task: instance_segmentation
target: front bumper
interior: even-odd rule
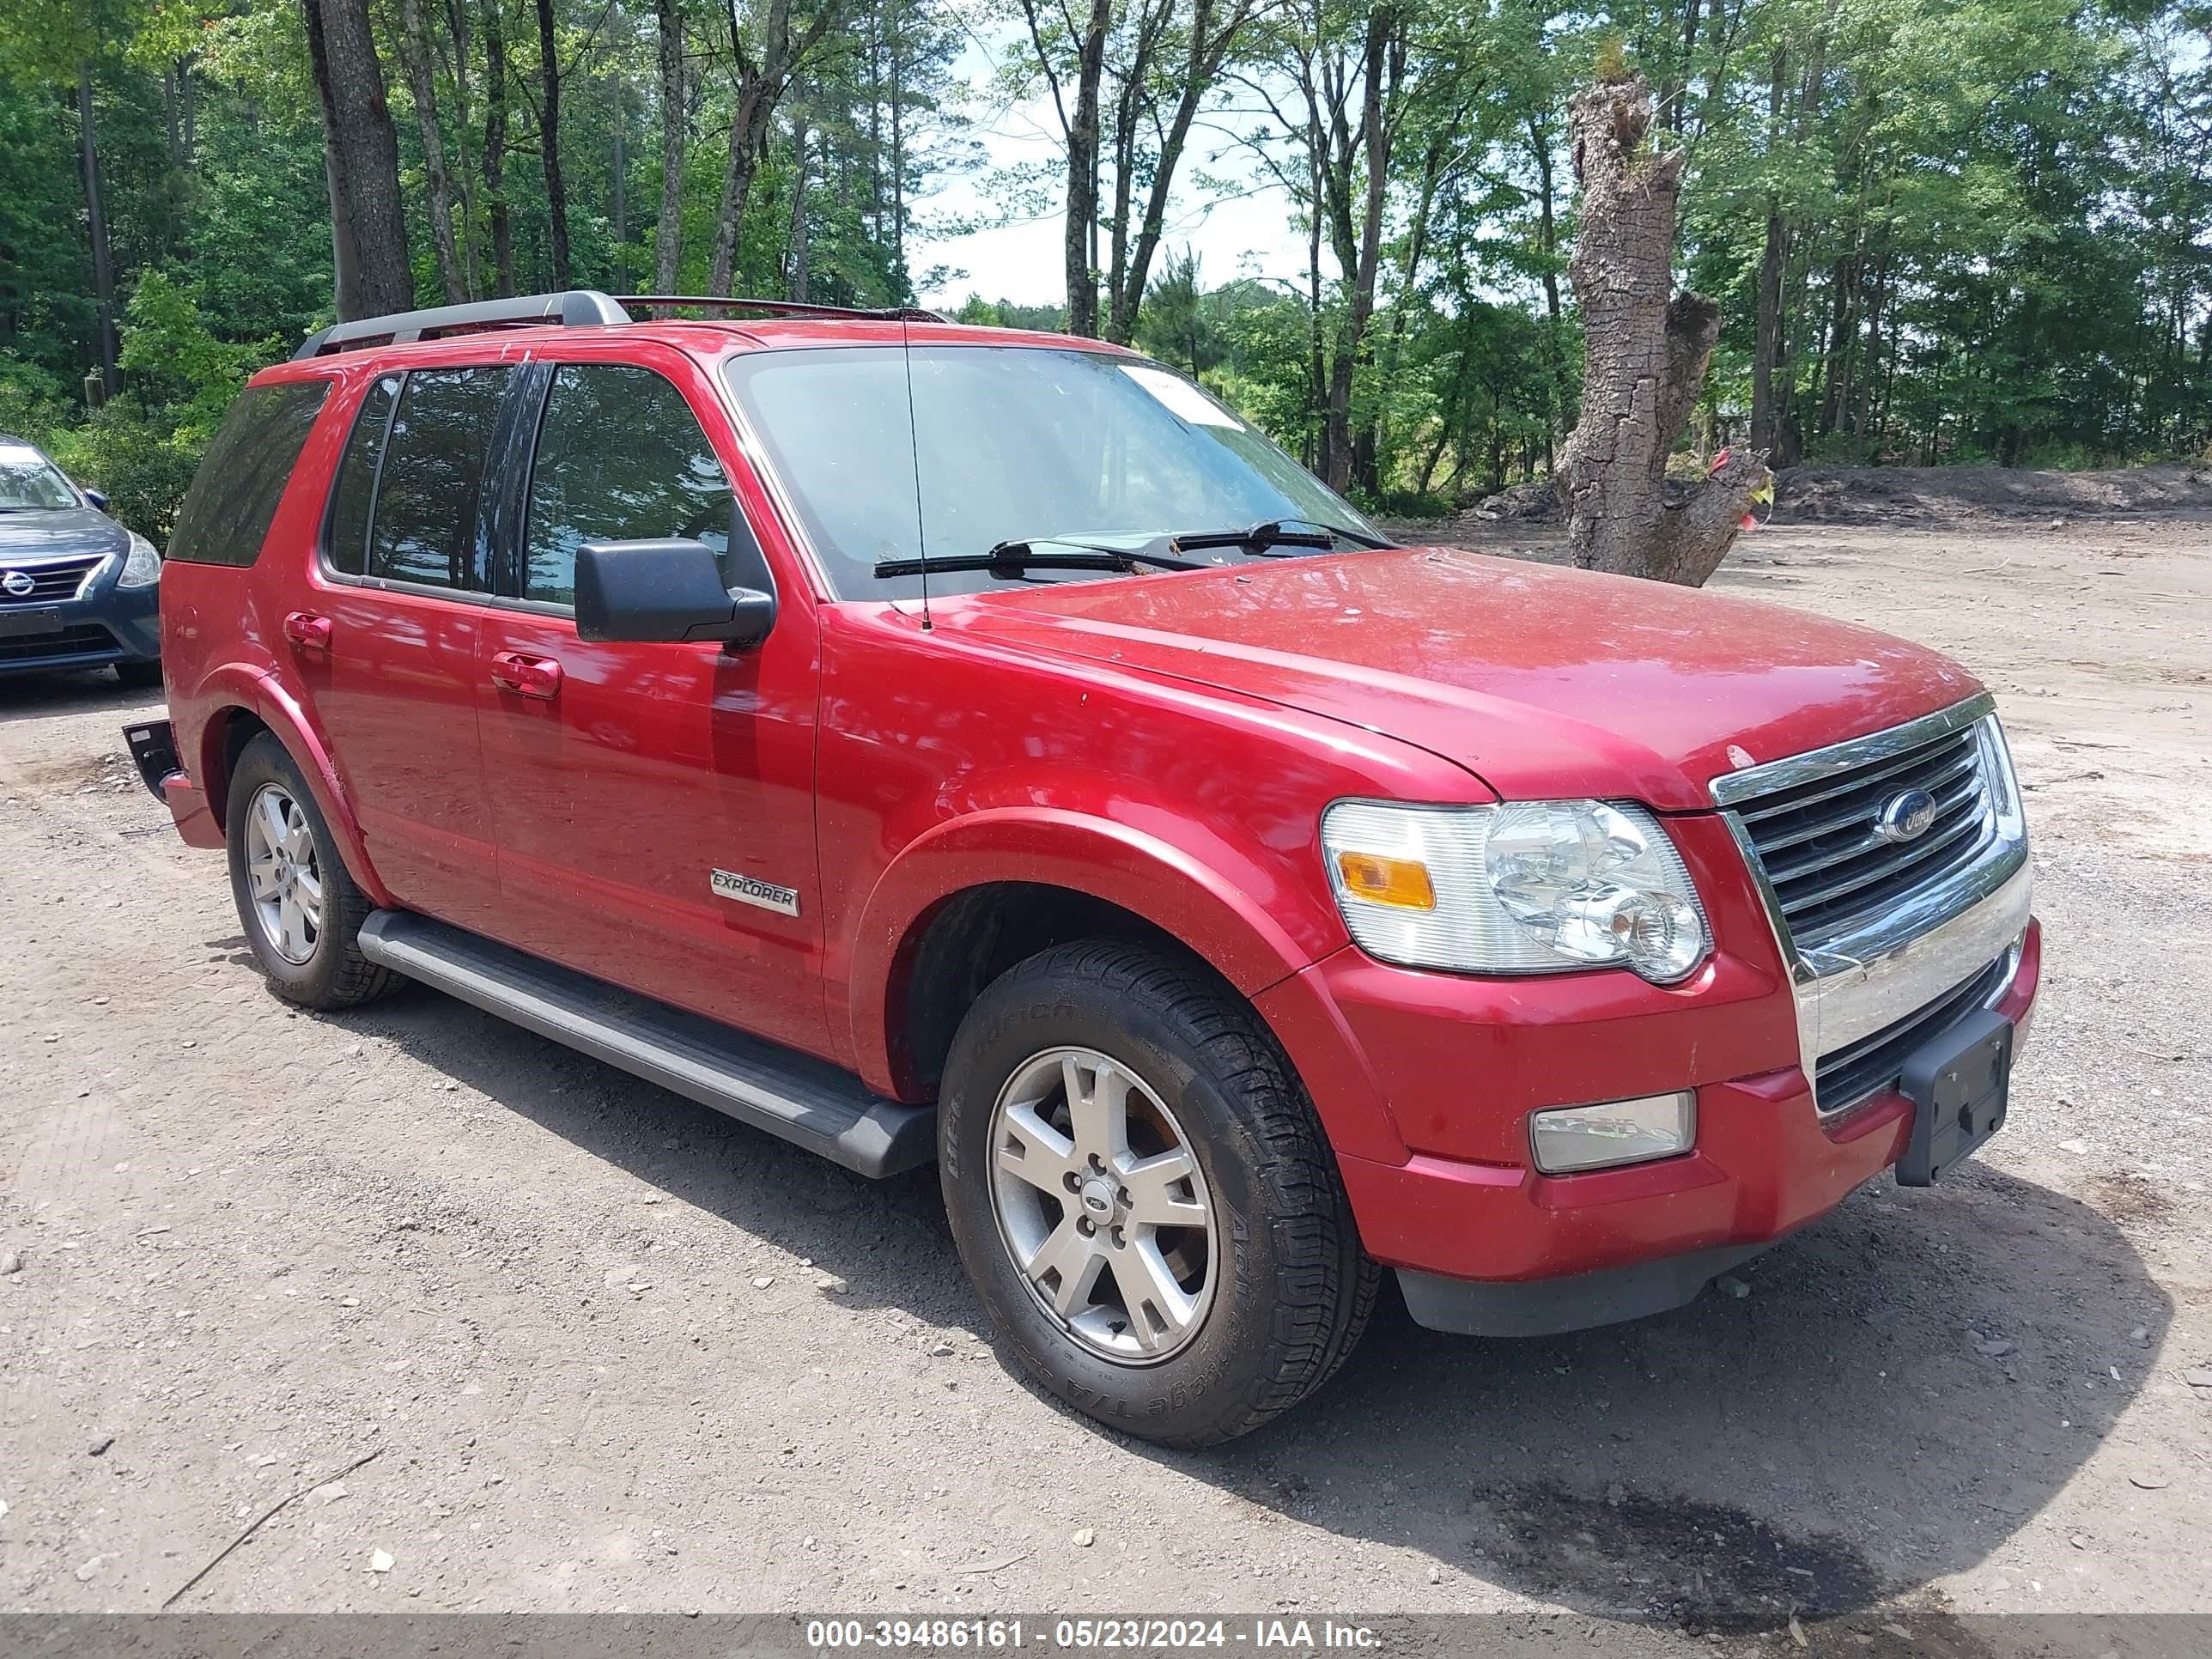
[[[0,616],[27,618],[34,613],[41,624],[35,632],[23,633],[0,627],[0,674],[61,672],[98,667],[121,661],[150,661],[160,658],[161,642],[158,611],[159,582],[136,587],[120,587],[115,580],[119,560],[111,558],[107,566],[94,572],[78,596],[56,603],[0,604]]]
[[[1931,999],[2017,948],[2019,963],[1992,1006],[2025,1033],[2040,980],[2040,929],[2030,916],[2025,868],[2009,868],[1955,915],[1887,957],[1809,985],[1770,925],[1725,823],[1715,816],[1669,824],[1712,912],[1720,951],[1682,986],[1652,988],[1622,972],[1492,981],[1386,968],[1347,948],[1259,999],[1322,1112],[1367,1250],[1399,1271],[1411,1312],[1432,1328],[1528,1335],[1641,1316],[1686,1303],[1717,1273],[1832,1211],[1854,1189],[1898,1162],[1911,1141],[1915,1108],[1893,1085],[1825,1115],[1816,1104],[1803,1025],[1815,990],[1825,1028],[1838,1016],[1895,1018],[1902,1000]],[[1690,1153],[1623,1168],[1554,1177],[1535,1172],[1528,1153],[1528,1114],[1541,1108],[1659,1093],[1689,1086],[1697,1095],[1697,1144]],[[1397,1139],[1365,1127],[1379,1115]]]

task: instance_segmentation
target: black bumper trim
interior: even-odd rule
[[[143,783],[155,798],[167,803],[162,787],[165,778],[183,769],[175,745],[173,723],[167,720],[135,723],[122,728],[129,750]]]
[[[1462,1280],[1400,1267],[1396,1272],[1409,1313],[1419,1324],[1439,1332],[1483,1336],[1541,1336],[1589,1328],[1672,1310],[1693,1300],[1714,1277],[1774,1246],[1778,1239],[1695,1251],[1627,1267],[1544,1279],[1510,1282]]]

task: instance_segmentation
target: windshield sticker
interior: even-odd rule
[[[1242,429],[1243,423],[1186,381],[1172,374],[1154,368],[1124,364],[1121,371],[1180,418],[1194,424]]]

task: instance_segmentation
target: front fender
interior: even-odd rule
[[[229,782],[224,763],[228,710],[247,710],[275,735],[301,772],[354,881],[378,906],[390,906],[395,902],[380,882],[369,859],[357,816],[325,745],[307,714],[270,672],[245,664],[228,664],[204,677],[195,701],[217,712],[203,724],[194,774],[219,820],[224,813]]]
[[[857,1068],[874,1088],[890,1093],[896,1075],[890,1046],[892,1000],[922,923],[939,905],[963,890],[997,883],[1025,882],[1066,889],[1115,904],[1182,941],[1247,998],[1255,999],[1346,942],[1340,920],[1311,894],[1285,892],[1279,875],[1216,836],[1206,857],[1145,829],[1062,809],[1012,806],[981,810],[941,823],[908,844],[886,869],[864,905],[852,956],[851,1042]],[[1405,1155],[1373,1079],[1355,1051],[1332,1056],[1331,1073],[1349,1086],[1321,1105],[1332,1144],[1387,1159]],[[1318,1043],[1334,1051],[1337,1034],[1277,1030],[1278,1038],[1304,1073]]]

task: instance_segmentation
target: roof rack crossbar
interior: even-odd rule
[[[916,307],[865,308],[773,299],[733,296],[623,295],[624,304],[633,307],[684,307],[750,311],[769,315],[941,322],[948,320],[940,313]]]
[[[295,361],[331,355],[368,343],[404,343],[442,335],[532,325],[580,326],[624,325],[634,319],[623,305],[602,291],[580,289],[422,309],[338,323],[309,336],[292,355]]]

